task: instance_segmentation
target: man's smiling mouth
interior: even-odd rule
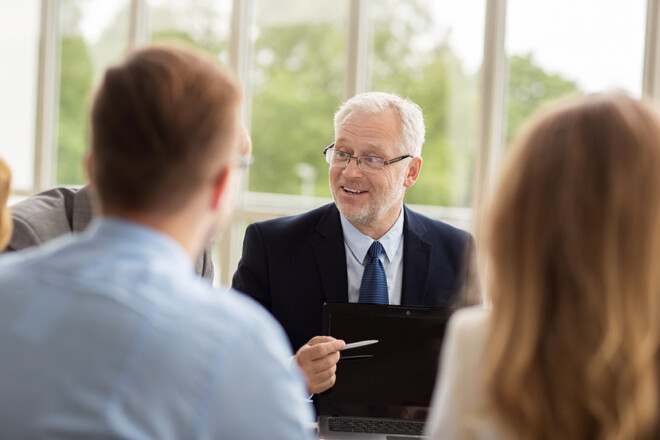
[[[342,187],[342,189],[346,192],[350,194],[360,194],[368,192],[356,189],[346,187]]]

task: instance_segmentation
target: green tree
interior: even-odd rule
[[[84,184],[86,180],[82,164],[82,160],[87,147],[88,119],[87,115],[94,81],[98,80],[107,65],[117,60],[119,55],[123,53],[127,43],[129,14],[128,5],[118,10],[112,22],[103,32],[99,41],[91,47],[84,39],[80,32],[81,7],[86,0],[62,0],[60,11],[60,26],[62,30],[62,36],[60,52],[60,80],[59,103],[57,179],[58,184]],[[212,29],[216,15],[210,1],[198,1],[195,5],[194,11],[173,10],[166,7],[155,7],[153,11],[158,20],[159,26],[153,37],[153,41],[178,40],[199,47],[216,56],[226,50],[227,42],[217,38]],[[176,29],[183,16],[197,21],[196,32],[194,36]]]
[[[255,162],[250,172],[250,190],[257,191],[301,194],[301,178],[297,172],[300,163],[308,164],[316,173],[315,194],[329,197],[327,178],[327,166],[321,153],[323,148],[332,142],[334,135],[332,117],[340,102],[345,61],[339,55],[344,51],[345,39],[330,24],[322,23],[317,25],[301,24],[289,26],[274,26],[263,29],[255,45],[255,63],[251,129],[254,148]]]
[[[429,4],[423,1],[403,2],[381,0],[375,13],[372,64],[372,89],[396,93],[415,101],[422,109],[425,117],[426,139],[422,153],[424,161],[420,177],[416,184],[406,192],[405,202],[450,206],[469,206],[470,202],[474,157],[477,143],[479,75],[465,73],[461,62],[449,45],[449,33],[438,37],[431,36],[436,25],[428,12]],[[421,39],[426,40],[424,45],[415,44]]]
[[[582,94],[575,82],[568,80],[557,74],[550,74],[535,64],[531,53],[524,56],[513,56],[509,58],[509,78],[507,124],[507,140],[511,140],[527,119],[541,108],[559,99]]]
[[[301,163],[307,176],[312,169],[313,194],[328,197],[327,167],[321,154],[322,148],[332,142],[334,134],[332,118],[343,96],[346,50],[346,22],[337,19],[338,12],[331,3],[297,5],[295,0],[280,2],[257,1],[258,32],[253,51],[251,132],[256,160],[250,172],[249,187],[250,191],[301,194]],[[422,46],[414,43],[422,37],[427,38],[434,25],[423,0],[412,1],[382,0],[371,10],[374,14],[371,59],[371,89],[397,93],[419,104],[425,115],[426,141],[423,151],[424,163],[421,178],[406,194],[406,202],[450,206],[470,206],[474,167],[478,140],[480,72],[466,74],[462,61],[450,47],[448,34]],[[79,13],[73,8],[68,27],[72,29],[62,41],[62,79],[60,101],[58,180],[67,183],[83,183],[81,159],[85,149],[86,105],[94,71],[85,43],[76,31]],[[507,138],[511,138],[525,120],[542,106],[564,96],[580,93],[577,84],[558,75],[547,73],[528,55],[510,57],[507,120]],[[216,25],[220,20],[211,2],[194,3],[194,9],[183,11],[169,7],[156,7],[152,15],[158,24],[152,37],[153,41],[178,40],[199,47],[218,58],[227,52],[227,40],[218,36]],[[117,15],[117,20],[125,20],[126,10]]]
[[[92,83],[93,73],[92,63],[87,51],[87,46],[82,37],[73,35],[63,36],[61,43],[61,60],[59,108],[57,175],[57,182],[65,184],[82,184],[86,182],[82,161],[86,149],[87,141],[86,137],[88,120],[87,115],[87,104]]]
[[[346,44],[343,29],[328,21],[272,19],[272,24],[262,26],[256,42],[252,112],[252,132],[256,160],[251,171],[249,188],[254,191],[300,194],[300,178],[295,171],[300,163],[310,164],[316,172],[315,194],[328,196],[327,167],[319,152],[333,137],[332,116],[340,102]],[[480,72],[469,74],[464,71],[462,63],[448,44],[448,34],[436,41],[433,47],[421,50],[411,43],[427,32],[432,25],[423,2],[398,2],[389,0],[381,2],[375,12],[371,66],[372,78],[371,89],[396,93],[410,98],[421,106],[425,114],[426,142],[423,150],[424,164],[421,179],[406,193],[406,202],[450,206],[470,206],[474,168],[478,140]],[[559,76],[546,73],[528,57],[511,57],[510,73],[508,133],[514,133],[523,120],[546,103],[568,94],[578,93],[575,84]]]
[[[229,17],[221,15],[217,10],[217,0],[196,0],[192,2],[172,2],[162,5],[155,5],[150,8],[150,22],[152,26],[151,42],[167,42],[178,41],[201,49],[216,58],[227,51],[227,40],[224,36],[220,25],[229,23]]]
[[[406,26],[390,25],[392,17],[384,17],[374,31],[372,89],[397,93],[414,101],[422,108],[425,117],[426,139],[422,153],[424,161],[420,177],[416,184],[406,192],[405,202],[448,206],[469,205],[473,157],[476,146],[476,133],[478,109],[474,91],[478,88],[478,77],[465,74],[459,60],[448,45],[446,36],[431,49],[423,52],[414,50],[409,43],[431,24],[422,19],[411,19]],[[407,16],[421,15],[423,10],[414,7]]]

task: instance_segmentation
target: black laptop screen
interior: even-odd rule
[[[318,415],[398,418],[416,420],[425,420],[436,379],[439,356],[446,322],[453,310],[444,308],[429,308],[341,303],[327,303],[324,310],[324,330],[326,334],[343,340],[347,343],[376,338],[380,343],[344,351],[337,367],[335,386],[318,397]]]

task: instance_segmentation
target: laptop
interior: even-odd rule
[[[347,343],[374,340],[379,342],[343,351],[337,366],[336,383],[332,388],[317,397],[318,439],[400,440],[421,438],[435,383],[441,346],[446,324],[454,308],[436,308],[347,303],[325,303],[324,308],[324,334],[342,339]]]

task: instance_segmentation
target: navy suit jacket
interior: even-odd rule
[[[232,287],[254,298],[271,312],[284,328],[295,351],[315,336],[322,334],[322,315],[324,302],[348,302],[348,287],[346,254],[339,212],[334,202],[303,214],[255,223],[247,228],[244,240],[242,257],[233,278]],[[471,265],[466,263],[474,254],[474,241],[469,233],[417,213],[404,206],[404,235],[403,272],[401,304],[421,306],[460,306],[465,304],[468,280],[477,274],[469,274]]]

